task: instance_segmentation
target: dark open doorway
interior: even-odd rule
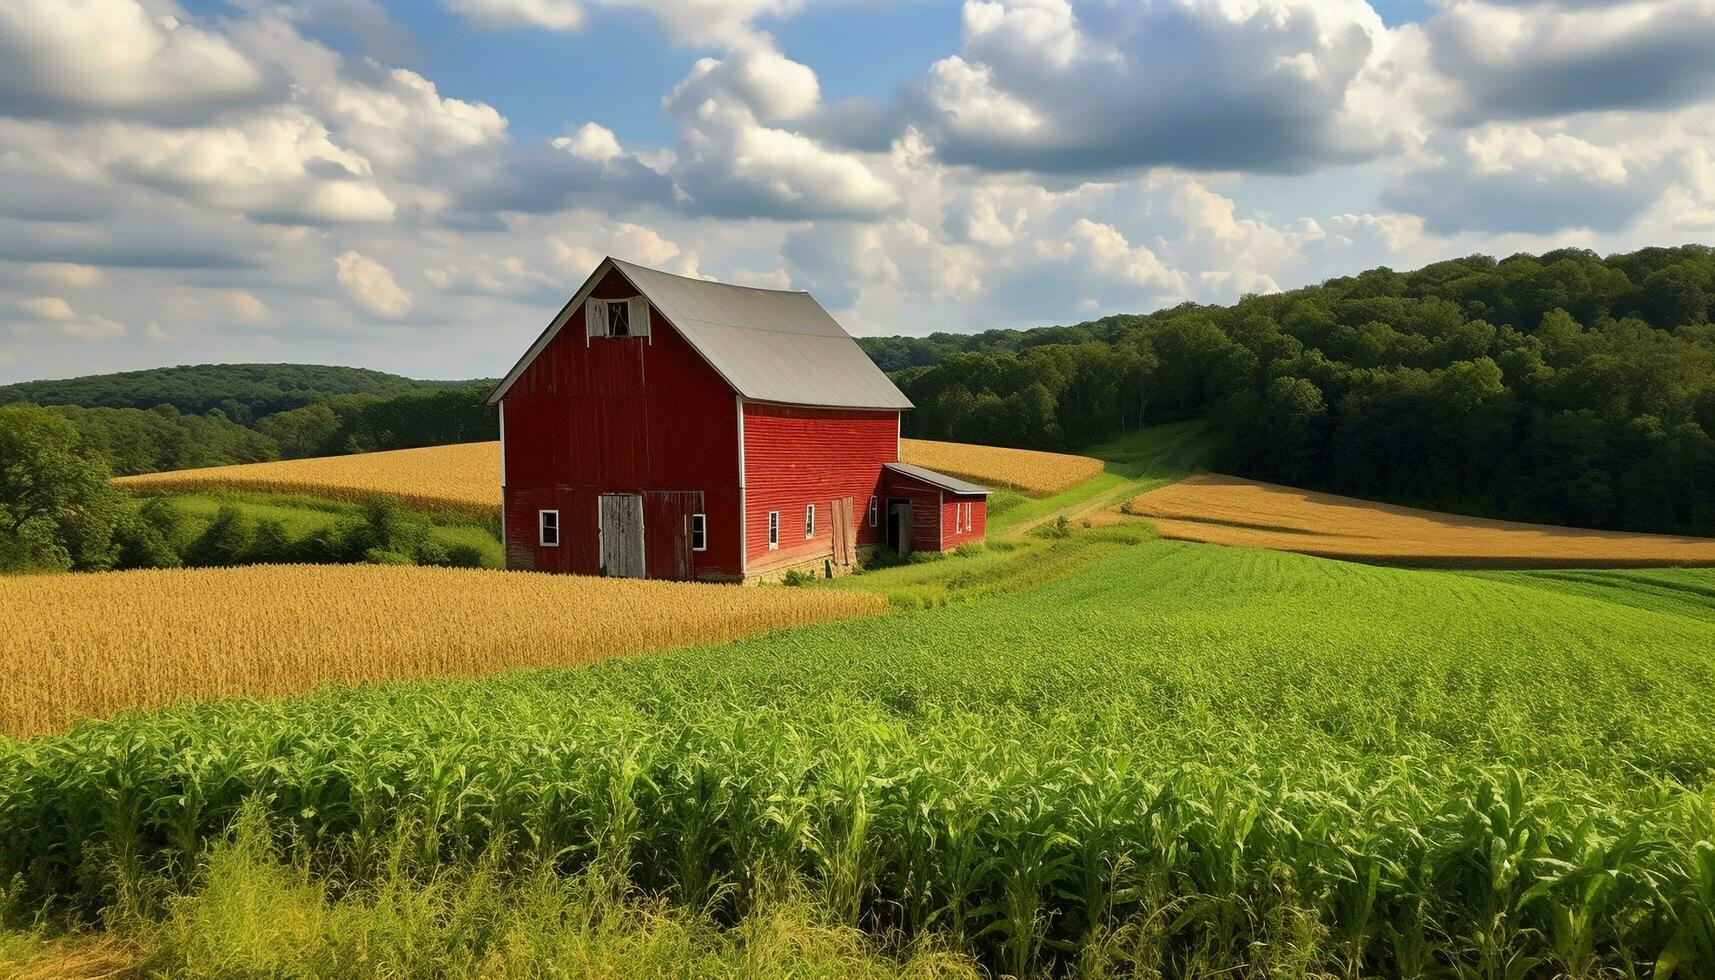
[[[912,504],[907,498],[888,497],[886,540],[889,547],[902,557],[910,554],[913,521]]]

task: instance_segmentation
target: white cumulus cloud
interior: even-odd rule
[[[412,295],[397,284],[391,271],[379,262],[353,250],[347,250],[335,259],[336,277],[353,301],[364,309],[381,317],[396,318],[408,313],[412,306]]]

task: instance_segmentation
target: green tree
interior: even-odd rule
[[[331,407],[325,404],[314,404],[264,417],[255,424],[257,431],[273,439],[279,448],[280,455],[285,458],[298,458],[329,454],[337,445],[341,422]]]
[[[257,532],[257,522],[234,505],[225,505],[218,510],[214,519],[189,547],[185,556],[185,563],[194,567],[210,567],[243,565],[250,562]]]
[[[127,512],[117,525],[114,536],[117,552],[114,567],[118,569],[169,568],[182,566],[182,559],[165,534],[138,509]]]
[[[76,428],[68,421],[36,406],[17,404],[0,407],[0,569],[100,570],[111,567],[115,560],[114,530],[124,514],[124,496],[109,484],[110,473],[104,458],[84,452]]]

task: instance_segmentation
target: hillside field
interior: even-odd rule
[[[1127,512],[1147,518],[1166,538],[1299,552],[1326,557],[1397,564],[1460,567],[1635,567],[1715,564],[1715,539],[1570,528],[1459,516],[1298,489],[1205,472],[1140,495],[1127,502]]]
[[[486,518],[498,514],[500,503],[500,458],[498,442],[485,442],[151,473],[118,478],[114,483],[140,493],[176,493],[218,489],[306,496],[355,501],[378,495],[392,497],[405,505],[425,512]]]
[[[0,876],[12,904],[62,923],[109,922],[106,937],[0,930],[0,957],[9,948],[210,975],[492,975],[498,962],[525,974],[604,974],[643,961],[663,972],[750,975],[1705,977],[1715,973],[1715,614],[1715,569],[1489,570],[1406,568],[1164,539],[1119,504],[1228,485],[1194,472],[1214,448],[1207,425],[1188,423],[1139,431],[1093,450],[1104,472],[1046,497],[1006,493],[987,545],[802,588],[730,588],[411,568],[265,568],[17,579],[6,607],[34,610],[33,657],[3,666],[22,677],[62,661],[91,684],[176,663],[172,685],[136,704],[237,693],[269,698],[189,702],[75,724],[67,711],[26,740],[0,739]],[[1354,535],[1392,510],[1369,506],[1310,530]],[[692,593],[715,605],[676,617]],[[121,584],[124,614],[103,623]]]
[[[301,877],[359,884],[294,901],[381,903],[403,860],[414,882],[473,868],[621,869],[634,893],[725,916],[763,907],[786,879],[829,921],[880,938],[926,936],[996,972],[1124,972],[1379,975],[1596,975],[1665,962],[1689,978],[1715,971],[1715,951],[1699,943],[1715,923],[1714,730],[1706,693],[1715,681],[1715,572],[1468,573],[1376,567],[1252,549],[1147,540],[1124,545],[1052,584],[935,609],[800,628],[718,646],[496,678],[329,690],[294,700],[183,705],[0,746],[0,875],[18,874],[21,899],[92,911],[115,901],[108,857],[119,847],[137,889],[209,887],[186,872],[245,808],[300,848]],[[297,945],[310,955],[341,919],[329,910]],[[243,933],[243,908],[269,908],[253,896],[222,921]]]
[[[380,494],[393,497],[408,506],[432,513],[489,518],[499,512],[499,442],[485,442],[173,471],[120,477],[114,483],[140,493],[181,493],[215,489],[311,496],[353,501]],[[904,460],[998,487],[1011,488],[1036,497],[1056,494],[1084,483],[1102,472],[1102,461],[1084,456],[904,439],[901,446]]]

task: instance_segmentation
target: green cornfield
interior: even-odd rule
[[[815,626],[705,648],[494,679],[330,690],[290,701],[213,703],[81,724],[65,735],[0,743],[0,875],[17,903],[87,918],[137,900],[124,882],[185,873],[241,813],[261,809],[283,843],[333,881],[481,863],[619,873],[640,895],[739,921],[783,885],[805,890],[832,920],[902,949],[924,936],[998,974],[1546,977],[1715,976],[1715,578],[1708,571],[1459,573],[1359,566],[1286,554],[1152,540],[1118,550],[1044,588],[890,616]]]

